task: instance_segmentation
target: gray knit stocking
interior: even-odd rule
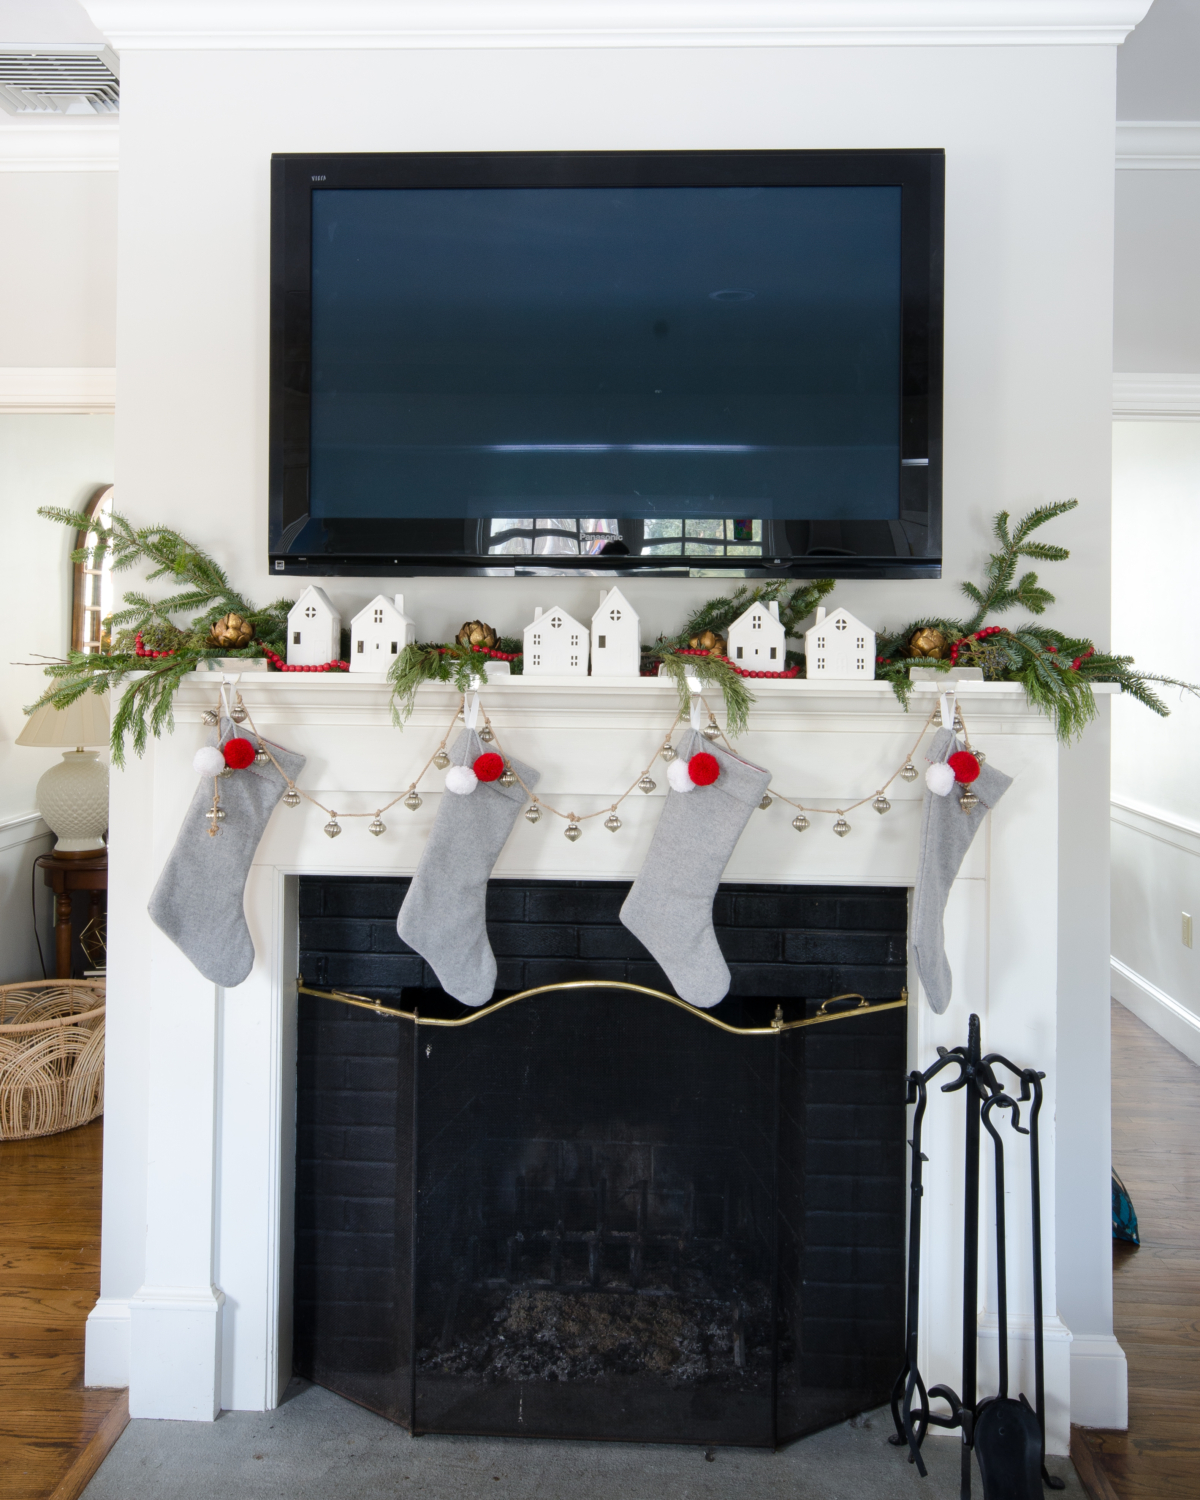
[[[479,783],[469,795],[443,794],[431,832],[397,919],[398,935],[429,963],[445,991],[466,1005],[481,1006],[493,996],[498,968],[485,929],[485,901],[488,880],[527,795],[519,783],[506,787],[494,781]],[[486,749],[473,728],[464,728],[449,751],[453,766],[471,766]],[[511,765],[529,790],[536,785],[540,773],[509,757]]]
[[[208,811],[213,799],[213,779],[203,776],[185,816],[179,836],[151,896],[147,911],[155,923],[185,954],[207,980],[227,988],[241,984],[251,972],[255,955],[244,913],[244,891],[249,870],[269,818],[288,784],[271,762],[253,765],[219,778],[220,804],[226,815],[216,836],[210,836]],[[305,766],[305,758],[270,744],[270,749],[289,779],[294,780]],[[219,728],[210,735],[208,743],[217,747],[242,733],[224,718]]]
[[[952,975],[945,951],[943,918],[949,892],[969,848],[985,818],[1011,784],[1012,779],[985,762],[970,789],[979,800],[971,811],[964,813],[960,801],[964,787],[956,782],[945,797],[927,789],[924,801],[917,876],[912,906],[911,941],[913,961],[932,1010],[944,1013],[952,996]],[[952,730],[944,727],[935,736],[927,758],[932,763],[944,762],[959,746]]]
[[[730,975],[712,927],[712,905],[720,878],[749,817],[760,802],[770,781],[770,773],[708,742],[694,730],[688,730],[676,747],[682,762],[703,751],[715,756],[721,771],[715,783],[685,792],[670,790],[642,869],[621,909],[620,921],[643,943],[668,976],[677,994],[695,1006],[707,1008],[717,1005],[729,991]]]

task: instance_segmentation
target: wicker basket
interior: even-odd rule
[[[103,1110],[105,1011],[104,981],[45,980],[0,986],[0,1140],[37,1137],[71,1129],[95,1119]]]

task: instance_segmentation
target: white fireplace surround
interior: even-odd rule
[[[415,868],[441,797],[441,774],[428,773],[419,812],[393,807],[381,838],[353,818],[336,841],[323,834],[324,815],[310,805],[275,811],[248,879],[245,908],[258,959],[246,983],[226,992],[205,981],[147,918],[146,903],[198,783],[190,763],[205,734],[200,715],[214,700],[213,678],[195,677],[179,690],[175,731],[112,777],[110,944],[102,1295],[87,1324],[87,1384],[129,1385],[132,1416],[210,1421],[220,1409],[272,1409],[290,1377],[297,876],[409,874]],[[981,1015],[985,1047],[1047,1070],[1043,1158],[1046,1373],[1050,1450],[1066,1453],[1071,1405],[1071,1334],[1055,1314],[1056,1239],[1073,1231],[1055,1220],[1055,1100],[1059,751],[1050,723],[1027,706],[1019,685],[972,683],[959,689],[972,740],[1015,782],[976,840],[952,893],[945,920],[956,994],[944,1017],[931,1014],[913,979],[909,1017],[909,1065],[927,1066],[937,1046],[963,1043],[970,1010]],[[308,757],[300,784],[338,812],[370,811],[406,787],[442,736],[458,701],[449,688],[424,686],[403,733],[391,725],[387,686],[379,679],[245,674],[239,686],[262,733]],[[505,749],[541,769],[540,795],[580,814],[608,804],[633,780],[673,722],[678,702],[669,683],[534,685],[518,678],[486,687],[482,699]],[[771,769],[780,792],[831,808],[873,791],[902,760],[934,700],[934,688],[918,687],[907,715],[886,685],[760,681],[741,752]],[[924,780],[889,788],[892,810],[882,818],[866,805],[850,815],[853,833],[841,840],[822,817],[798,837],[785,803],[754,814],[724,875],[728,881],[913,885]],[[927,1115],[921,1361],[926,1382],[959,1385],[959,1295],[961,1228],[961,1102],[935,1092]],[[519,820],[495,870],[499,877],[631,879],[646,852],[667,786],[662,774],[657,792],[625,801],[617,835],[592,819],[575,845],[564,839],[559,819]],[[1027,1181],[1021,1152],[1009,1153],[1014,1386],[1032,1393]],[[981,1273],[980,1342],[981,1390],[996,1367],[995,1279]],[[1084,1379],[1123,1391],[1124,1359],[1114,1340],[1089,1351]],[[983,1247],[990,1242],[989,1171],[984,1172]]]

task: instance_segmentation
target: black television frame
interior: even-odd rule
[[[273,573],[339,576],[499,575],[801,577],[941,577],[944,204],[944,152],[940,150],[641,151],[625,152],[274,154],[271,161],[271,240],[269,463],[269,559]],[[298,551],[297,541],[309,516],[312,193],[322,189],[665,186],[901,186],[902,269],[901,510],[896,523],[792,522],[809,528],[806,550],[755,560],[709,557],[539,556],[518,562],[472,552],[404,552],[392,542],[369,550]],[[887,527],[894,551],[858,552],[834,545],[851,523]]]

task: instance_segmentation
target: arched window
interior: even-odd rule
[[[113,590],[110,554],[106,551],[97,558],[94,547],[95,533],[81,531],[76,534],[76,549],[93,544],[91,553],[74,565],[74,593],[71,646],[73,650],[91,654],[106,653],[111,649],[110,637],[104,623],[113,611]],[[85,515],[109,521],[114,486],[106,485],[98,488],[82,509]]]

